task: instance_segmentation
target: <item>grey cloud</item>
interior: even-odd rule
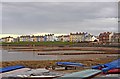
[[[110,18],[117,17],[117,3],[111,2],[83,2],[73,3],[75,2],[65,3],[60,2],[54,3],[56,2],[51,3],[47,2],[48,3],[42,2],[37,3],[31,2],[26,2],[24,3],[3,3],[3,29],[3,33],[17,33],[24,34],[22,33],[28,34],[26,33],[44,32],[49,32],[58,33],[56,32],[63,33],[67,33],[75,31],[86,31],[91,32],[95,34],[98,34],[98,32],[107,31],[116,31],[117,27],[116,22],[114,19],[112,22],[108,22],[110,19],[102,19],[103,21],[99,20],[98,18]],[[112,28],[110,30],[106,29],[106,27]],[[101,28],[102,26],[102,29],[98,29]],[[103,22],[104,20],[106,21],[104,22]]]

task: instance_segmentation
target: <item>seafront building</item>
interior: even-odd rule
[[[111,32],[102,32],[104,33],[100,33],[99,38],[99,42],[104,43],[110,43],[112,40],[113,33]]]
[[[54,36],[54,34],[47,34],[43,36],[38,36],[40,35],[36,36],[32,35],[33,36],[29,35],[24,35],[23,37],[23,35],[19,37],[15,38],[8,36],[10,37],[5,37],[0,39],[1,42],[31,42],[29,41],[34,42],[51,42],[55,41],[68,42],[92,42],[107,43],[116,43],[120,42],[120,33],[105,32],[99,34],[99,36],[95,36],[89,33],[85,32],[78,32],[74,33],[71,33],[68,35]]]
[[[62,41],[63,39],[63,35],[59,36],[57,36],[58,40],[58,41]]]
[[[111,42],[114,43],[120,43],[120,33],[113,33],[113,34],[111,38]]]
[[[1,38],[1,42],[14,42],[14,38],[9,36],[10,37],[7,37]]]
[[[30,39],[30,41],[35,42],[43,42],[44,40],[44,36],[36,36],[32,35]]]
[[[62,42],[69,42],[70,40],[70,35],[64,35],[62,36],[63,38]]]
[[[97,42],[98,40],[95,36],[90,34],[86,32],[87,33],[83,32],[77,32],[75,33],[70,33],[70,42],[92,42],[96,40]]]
[[[19,41],[23,42],[27,41],[31,41],[31,36],[29,35],[25,35],[27,36],[21,36],[19,37]]]
[[[86,34],[88,35],[85,35],[85,41],[88,42],[98,42],[100,40],[95,36],[90,34]]]
[[[35,36],[33,34],[30,39],[30,41],[36,42],[37,41]]]
[[[87,33],[82,32],[84,33],[78,32],[74,33],[70,33],[70,42],[81,42],[85,41],[85,34]]]
[[[54,34],[47,34],[49,35],[45,35],[45,41],[54,41]]]
[[[70,40],[70,35],[60,35],[62,36],[58,36],[58,41],[65,42],[69,42]]]

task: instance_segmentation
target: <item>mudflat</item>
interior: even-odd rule
[[[103,64],[114,60],[119,58],[119,56],[114,56],[114,54],[115,54],[119,55],[119,51],[120,49],[115,47],[116,48],[112,47],[54,47],[38,46],[30,47],[24,46],[18,47],[20,46],[16,47],[18,46],[2,46],[1,49],[8,50],[8,51],[29,52],[27,53],[32,52],[38,52],[40,54],[42,52],[47,52],[49,54],[51,52],[60,53],[61,50],[63,52],[61,53],[66,53],[67,51],[68,55],[70,53],[77,53],[75,52],[71,52],[74,51],[78,51],[76,52],[83,53],[85,55],[84,58],[79,57],[78,55],[78,58],[76,54],[73,59],[71,54],[71,58],[67,59],[66,60],[67,54],[65,58],[56,60],[31,60],[33,59],[29,60],[24,60],[20,61],[22,60],[9,61],[5,61],[1,62],[1,67],[3,67],[15,65],[23,65],[27,67],[34,68],[42,68],[46,66],[53,65],[55,65],[56,61],[57,62],[63,61],[68,62],[66,61],[71,62],[76,62],[85,64],[85,65],[90,67],[90,66],[99,64]],[[86,54],[83,52],[79,52],[80,51],[90,51],[94,53],[95,53],[95,55],[91,54],[91,55]],[[104,55],[106,54],[112,54],[110,55]],[[63,57],[66,55],[62,55]],[[100,53],[101,52],[103,53]]]

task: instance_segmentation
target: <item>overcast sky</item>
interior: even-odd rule
[[[60,33],[64,34],[65,33],[69,34],[71,32],[87,32],[97,35],[101,32],[107,31],[116,32],[118,31],[118,24],[117,17],[118,3],[110,2],[7,2],[3,3],[2,4],[2,33],[5,34],[26,34],[45,33]]]

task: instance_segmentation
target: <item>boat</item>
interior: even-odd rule
[[[36,76],[38,75],[34,76],[30,76],[24,75],[20,75],[17,77],[12,77],[14,78],[18,79],[16,78],[21,79],[51,79],[59,77],[60,76],[54,76],[48,75],[44,75]]]
[[[86,69],[88,70],[79,71],[81,72],[76,72],[69,74],[67,74],[61,77],[55,79],[83,79],[87,78],[88,79],[97,75],[102,72],[100,71],[102,70],[90,69]]]
[[[3,77],[7,77],[4,79],[51,79],[56,78],[61,76],[63,75],[55,72],[50,72],[50,71],[43,68],[39,68],[41,69],[32,69],[24,72],[18,73],[7,74],[7,75]],[[18,68],[18,70],[19,70],[19,69]]]
[[[102,70],[103,73],[106,73],[110,70],[115,69],[119,69],[120,68],[120,64],[118,63],[120,63],[120,59],[117,59],[117,60],[107,63],[103,64],[95,65],[97,66],[92,66],[92,69],[98,69]]]
[[[107,74],[120,74],[120,69],[112,69],[108,71]]]
[[[0,73],[8,72],[11,71],[23,68],[26,68],[24,66],[20,65],[16,65],[14,66],[10,66],[2,68],[0,68]]]
[[[81,63],[69,62],[58,62],[53,66],[48,66],[44,68],[48,69],[52,68],[54,70],[57,68],[64,67],[65,69],[66,70],[71,69],[75,69],[80,67],[84,67],[85,66]]]

